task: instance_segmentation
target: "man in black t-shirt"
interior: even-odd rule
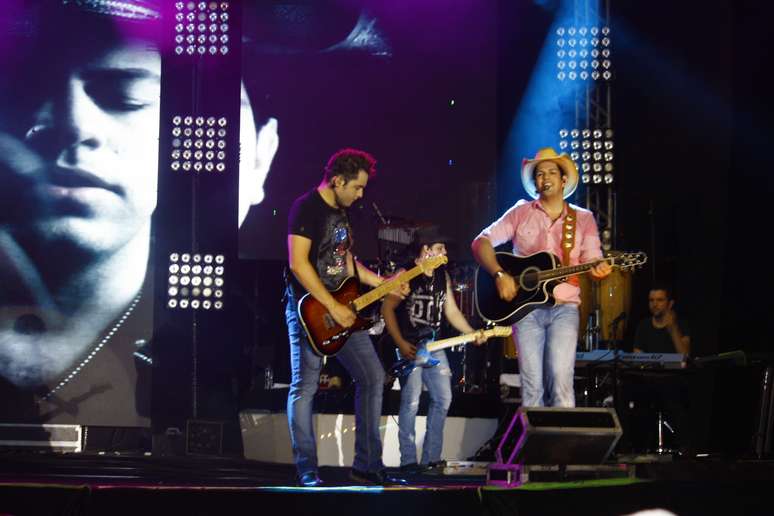
[[[336,323],[346,328],[352,326],[356,317],[351,308],[338,302],[329,291],[337,288],[345,278],[356,275],[362,283],[374,287],[384,280],[354,259],[351,252],[352,236],[346,209],[362,197],[369,178],[375,174],[375,159],[366,152],[348,148],[336,152],[328,161],[322,181],[316,188],[296,199],[290,211],[288,225],[288,245],[289,267],[293,274],[288,286],[286,314],[289,335],[292,377],[288,398],[287,412],[294,457],[300,485],[310,487],[322,485],[318,473],[316,443],[312,420],[313,399],[318,387],[322,358],[313,351],[298,317],[298,300],[307,292],[324,306]],[[350,478],[361,483],[401,483],[384,475],[380,430],[384,377],[384,370],[367,333],[359,330],[351,335],[337,357],[355,381],[355,453]]]
[[[625,372],[622,381],[624,387],[624,395],[628,402],[624,404],[631,409],[621,412],[626,420],[632,412],[650,419],[645,428],[637,428],[634,433],[643,432],[651,438],[647,448],[661,447],[653,430],[663,423],[669,432],[659,428],[683,451],[689,448],[693,430],[689,409],[690,401],[688,397],[689,388],[688,377],[680,374],[656,374],[643,371]],[[689,355],[691,351],[690,329],[684,320],[679,320],[674,310],[674,301],[670,287],[663,284],[654,284],[649,291],[649,309],[651,316],[640,321],[635,331],[634,351],[652,353],[678,353]],[[666,449],[671,448],[665,441]]]
[[[405,379],[401,379],[401,400],[399,414],[399,441],[401,470],[414,473],[428,469],[439,469],[444,464],[441,460],[445,419],[452,399],[451,386],[451,371],[445,350],[441,349],[431,353],[430,358],[439,361],[434,367],[416,367]],[[381,306],[386,328],[399,350],[403,358],[416,359],[417,347],[434,338],[440,330],[443,316],[460,332],[471,333],[475,331],[458,308],[451,290],[451,281],[444,269],[427,271],[410,282],[411,294],[404,300],[395,295],[388,295]],[[447,238],[440,234],[436,226],[418,229],[410,249],[416,265],[422,260],[445,254]],[[415,423],[423,383],[427,388],[430,398],[421,462],[417,463]],[[482,332],[476,343],[481,345],[486,339]]]
[[[691,348],[690,332],[687,324],[683,321],[679,321],[673,309],[674,305],[674,300],[668,287],[663,285],[655,285],[649,292],[649,309],[652,317],[641,320],[636,329],[634,344],[634,352],[664,353],[678,353],[689,355]]]

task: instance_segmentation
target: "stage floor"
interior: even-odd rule
[[[320,471],[327,488],[301,488],[294,486],[293,466],[224,458],[134,456],[89,454],[44,454],[12,453],[0,455],[0,515],[85,514],[272,514],[301,514],[324,513],[402,516],[406,514],[483,515],[514,514],[630,514],[642,509],[663,508],[678,514],[771,514],[774,501],[774,461],[705,459],[674,462],[642,462],[636,465],[636,478],[626,478],[533,482],[509,489],[485,485],[485,476],[481,474],[427,475],[414,477],[407,487],[355,486],[347,480],[348,468],[324,467]]]

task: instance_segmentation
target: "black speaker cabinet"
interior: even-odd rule
[[[516,413],[501,440],[495,454],[497,462],[502,464],[547,465],[590,465],[603,463],[611,453],[622,434],[621,426],[615,410],[611,408],[520,407]]]

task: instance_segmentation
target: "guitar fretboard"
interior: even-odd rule
[[[427,345],[426,348],[428,352],[432,352],[475,341],[479,332],[474,332],[433,342]],[[483,331],[487,339],[496,336],[507,336],[511,334],[511,327],[499,327]]]
[[[544,281],[569,276],[577,275],[587,271],[598,264],[606,261],[610,263],[611,266],[616,266],[614,258],[610,257],[611,258],[603,258],[595,261],[573,266],[562,267],[546,271],[541,271],[538,276],[539,281]]]
[[[447,262],[445,258],[441,260],[436,257],[423,264],[418,265],[408,270],[401,273],[393,279],[385,282],[355,299],[352,303],[355,311],[359,311],[374,302],[387,295],[388,293],[397,289],[401,283],[407,282],[428,270],[432,270]]]

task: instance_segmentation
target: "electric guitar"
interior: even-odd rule
[[[332,356],[338,353],[353,332],[366,329],[372,325],[373,321],[357,315],[362,309],[397,289],[401,283],[405,283],[419,275],[432,270],[448,262],[447,257],[438,255],[422,261],[416,266],[399,274],[394,278],[381,284],[363,295],[359,295],[359,283],[356,278],[350,277],[343,281],[339,287],[330,292],[336,301],[350,307],[356,315],[355,323],[347,329],[339,325],[323,305],[308,293],[299,300],[298,307],[299,318],[314,352],[321,356]]]
[[[399,350],[396,350],[398,361],[393,364],[389,370],[388,375],[395,377],[401,377],[408,376],[417,367],[429,368],[437,366],[439,361],[431,356],[432,352],[475,341],[479,334],[479,331],[474,332],[436,341],[428,340],[423,341],[417,348],[415,359],[403,358]],[[483,332],[487,338],[496,337],[506,337],[512,335],[512,328],[509,326],[496,326]]]
[[[486,321],[499,324],[512,324],[523,318],[533,309],[543,305],[552,305],[554,301],[552,294],[553,288],[560,282],[571,276],[583,274],[599,263],[606,262],[616,269],[632,270],[645,264],[647,260],[645,253],[625,253],[614,255],[574,266],[561,267],[559,258],[549,252],[542,252],[524,257],[505,252],[496,252],[496,258],[501,267],[516,280],[517,291],[516,296],[510,301],[504,301],[499,296],[494,278],[484,269],[479,266],[476,272],[475,291],[475,308],[480,317]]]

